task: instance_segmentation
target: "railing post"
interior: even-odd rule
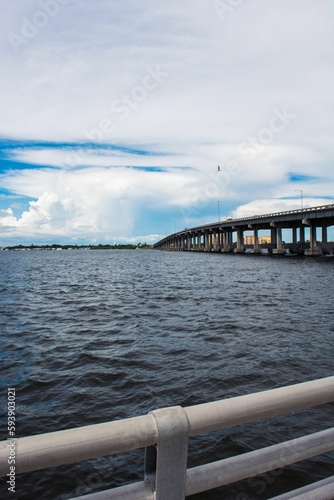
[[[157,445],[146,448],[145,453],[145,480],[150,482],[155,494],[155,500],[184,500],[186,492],[186,475],[188,446],[189,424],[185,411],[179,406],[161,409],[149,412],[154,418],[157,426],[158,434]]]

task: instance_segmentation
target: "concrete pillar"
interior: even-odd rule
[[[223,229],[222,238],[222,245],[221,252],[225,253],[230,252],[228,237],[229,230],[227,229]]]
[[[206,251],[209,252],[211,251],[212,245],[212,232],[210,231],[209,230],[206,234]]]
[[[317,244],[316,239],[316,227],[313,223],[310,227],[310,246],[311,248],[315,248]]]
[[[215,229],[212,233],[211,240],[212,244],[211,251],[215,251],[216,243],[216,234]]]
[[[202,239],[202,234],[200,231],[198,234],[198,251],[202,251],[203,250]]]
[[[323,243],[327,243],[327,226],[323,225],[322,228],[322,241]]]
[[[271,225],[275,228],[276,238],[276,248],[273,249],[273,254],[277,254],[275,255],[281,254],[285,254],[286,252],[287,251],[283,248],[282,239],[282,228],[279,224],[275,223],[271,223]]]
[[[292,242],[295,246],[297,243],[297,228],[294,226],[292,229]]]
[[[277,249],[281,249],[283,248],[282,241],[282,229],[279,225],[276,229],[277,239]]]
[[[205,240],[204,251],[208,252],[209,250],[210,252],[210,245],[209,232],[207,231],[205,231],[204,236]]]
[[[199,233],[196,233],[195,239],[196,237],[196,243],[195,247],[198,252],[200,248],[200,237]]]
[[[305,255],[309,256],[313,256],[322,255],[322,251],[320,247],[318,247],[316,239],[316,225],[313,223],[311,223],[310,228],[310,248],[305,250]]]
[[[223,247],[221,251],[224,253],[226,253],[231,252],[233,247],[232,242],[232,230],[230,229],[225,229],[223,233]]]
[[[233,245],[233,234],[232,230],[228,230],[228,245],[231,249]]]
[[[253,249],[250,250],[250,253],[257,254],[261,254],[261,250],[259,244],[258,233],[258,229],[256,228],[254,228],[254,245]]]
[[[223,233],[222,233],[221,229],[218,229],[217,232],[216,249],[216,251],[220,252],[222,248],[223,245],[222,240]]]
[[[299,239],[300,243],[305,243],[305,226],[301,225],[303,226],[300,226],[299,231]]]
[[[243,231],[242,227],[238,226],[237,227],[237,246],[234,250],[235,253],[243,253],[245,250],[243,242]]]
[[[212,251],[217,252],[219,248],[219,231],[216,229],[215,229],[212,235]]]

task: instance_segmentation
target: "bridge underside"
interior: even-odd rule
[[[310,255],[317,256],[323,255],[334,256],[334,242],[329,242],[325,243],[321,242],[317,242],[317,247],[315,252],[310,249],[310,245],[309,241],[304,243],[284,243],[283,247],[281,252],[275,252],[276,248],[273,244],[261,244],[255,251],[254,245],[248,244],[243,245],[242,249],[237,249],[237,243],[232,243],[231,247],[225,248],[213,247],[208,249],[202,244],[200,247],[186,248],[173,247],[173,245],[168,248],[161,248],[161,250],[176,251],[212,252],[231,253],[243,253],[256,254],[260,255],[270,253],[268,254],[297,255]]]

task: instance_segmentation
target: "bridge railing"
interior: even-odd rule
[[[243,396],[183,408],[179,406],[155,410],[144,416],[23,438],[15,440],[17,452],[17,473],[27,472],[141,448],[145,448],[145,473],[143,481],[104,492],[83,496],[85,500],[111,499],[144,500],[181,500],[186,496],[205,491],[288,465],[334,449],[334,428],[325,430],[268,447],[215,462],[187,469],[188,441],[189,437],[271,417],[292,411],[303,409],[334,401],[334,376],[317,380]],[[334,499],[334,476],[302,489],[303,499]],[[0,444],[0,476],[8,475],[8,442],[3,440]],[[282,500],[296,497],[300,492],[296,490],[296,494],[288,494],[276,498]]]
[[[285,211],[278,212],[274,212],[269,214],[256,215],[248,216],[236,219],[233,221],[237,221],[248,220],[265,218],[284,215],[295,214],[301,214],[308,213],[314,211],[333,209],[334,209],[334,204],[330,204],[328,205],[324,205],[313,207],[306,207],[302,209],[297,209]],[[234,222],[232,221],[231,220],[227,222]]]

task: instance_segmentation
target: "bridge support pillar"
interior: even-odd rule
[[[308,256],[317,256],[322,255],[322,251],[320,247],[317,245],[316,236],[316,225],[311,223],[310,228],[310,248],[305,250],[305,255]]]
[[[292,242],[295,246],[297,243],[297,229],[298,228],[294,227],[292,229]]]
[[[206,233],[207,242],[206,249],[207,252],[211,252],[212,250],[213,234],[211,230]]]
[[[209,240],[209,234],[207,230],[205,233],[204,231],[204,251],[208,252],[210,247]]]
[[[194,233],[193,236],[193,242],[192,249],[193,251],[197,251],[198,247],[198,244],[197,233]]]
[[[276,248],[277,244],[277,237],[276,228],[272,227],[271,230],[271,243],[273,248]]]
[[[221,244],[220,242],[221,234],[219,230],[220,229],[215,230],[215,231],[213,235],[213,244],[212,251],[217,252],[219,252],[221,249]]]
[[[243,243],[243,231],[242,227],[238,226],[237,227],[237,246],[234,250],[234,253],[244,253],[245,249]]]
[[[299,237],[300,243],[305,243],[305,226],[301,225],[303,226],[300,226],[299,231]]]
[[[253,249],[250,250],[250,253],[255,254],[261,254],[261,250],[259,244],[258,233],[258,229],[254,228],[254,244]]]
[[[220,253],[223,247],[223,233],[221,229],[218,232],[218,250]]]
[[[199,233],[199,237],[198,235],[199,241],[198,239],[199,243],[199,251],[204,251],[205,245],[205,240],[204,233]],[[203,237],[203,243],[202,240],[202,235]]]
[[[278,255],[282,255],[286,253],[286,249],[284,247],[283,249],[282,236],[282,227],[279,225],[275,223],[271,223],[275,230],[274,231],[276,243],[276,248],[273,249],[273,254]]]
[[[191,239],[191,251],[195,251],[196,247],[196,242],[195,235],[193,232]]]
[[[219,231],[219,247],[218,251],[221,252],[224,246],[224,242],[223,240],[224,234],[221,228]]]
[[[232,248],[232,231],[227,229],[228,230],[224,230],[223,235],[223,246],[220,252],[227,253],[231,252]]]
[[[196,251],[200,251],[201,247],[201,237],[200,233],[196,233]]]
[[[327,226],[323,225],[322,228],[322,241],[323,243],[327,243]]]

